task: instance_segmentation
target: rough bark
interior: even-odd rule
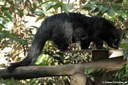
[[[105,59],[103,60],[95,61],[82,64],[72,64],[68,65],[52,66],[31,66],[21,67],[17,68],[14,72],[10,73],[6,70],[8,69],[1,69],[0,72],[0,77],[4,79],[14,78],[15,79],[23,79],[43,77],[58,76],[63,76],[72,75],[76,73],[77,72],[82,72],[86,71],[86,68],[101,69],[106,69],[108,71],[115,71],[119,69],[125,64],[126,64],[126,60],[122,60],[124,59],[122,57],[118,57],[118,58]]]

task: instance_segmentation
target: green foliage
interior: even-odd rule
[[[121,18],[125,18],[127,16],[126,13],[128,13],[128,11],[127,11],[123,8],[125,7],[124,4],[126,2],[120,3],[115,3],[107,1],[107,0],[103,2],[91,1],[92,0],[88,1],[85,5],[84,4],[81,8],[88,11],[89,15],[105,16],[107,15],[107,17],[111,17],[109,18],[114,19],[118,16],[123,17]]]
[[[95,72],[97,70],[95,69],[89,68],[85,68],[85,74],[88,75],[89,75]]]
[[[115,24],[118,28],[122,28],[123,25],[124,27],[126,17],[127,19],[128,9],[127,11],[128,4],[128,0],[121,0],[121,2],[117,0],[113,1],[109,0],[79,0],[80,3],[77,4],[73,2],[74,3],[66,3],[62,0],[13,0],[1,0],[0,3],[0,43],[3,45],[0,45],[1,49],[8,47],[14,48],[11,54],[7,52],[9,60],[14,59],[12,60],[17,60],[17,57],[21,52],[22,49],[24,53],[24,55],[27,51],[28,44],[31,43],[31,36],[33,36],[32,30],[33,32],[33,30],[38,28],[39,27],[31,26],[32,29],[28,28],[25,28],[26,21],[24,21],[25,16],[37,17],[35,22],[39,22],[37,21],[44,19],[44,17],[55,14],[55,13],[66,12],[78,12],[92,16],[101,16],[111,20],[115,22]],[[44,49],[49,51],[49,53],[44,54],[44,51],[39,57],[36,63],[38,65],[56,65],[74,63],[82,63],[87,61],[91,61],[90,56],[88,53],[78,53],[80,52],[72,53],[67,53],[63,54],[50,43],[47,43]],[[27,81],[16,81],[12,80],[8,80],[6,81],[0,80],[0,84],[13,85],[36,85],[38,84],[36,79]],[[67,80],[68,82],[68,77],[57,77],[59,78],[54,78],[44,79],[43,83],[44,82],[46,81],[46,83],[50,85],[55,84],[57,85],[60,81],[65,82],[65,84],[66,85]],[[127,78],[127,65],[123,65],[125,66],[116,74],[115,78],[125,80]],[[120,48],[125,48],[124,53],[124,58],[128,60],[128,44],[126,41],[125,43],[121,43]],[[93,69],[89,69],[88,67],[85,72],[86,74],[90,74],[96,71]],[[9,25],[10,21],[13,25],[13,27]],[[127,32],[125,36],[127,39]],[[23,27],[24,28],[26,29],[24,31]],[[23,46],[25,45],[26,47]],[[21,82],[26,82],[24,83]]]
[[[124,49],[124,59],[128,60],[128,46]],[[127,44],[128,45],[128,44]]]
[[[21,44],[27,44],[27,41],[21,39],[17,36],[13,34],[12,35],[9,31],[3,30],[4,31],[0,31],[0,37],[3,38],[10,38],[8,39],[13,40]]]
[[[104,72],[105,73],[106,72],[105,69],[99,69],[89,68],[85,68],[85,75],[86,75],[91,78],[92,77],[98,76],[102,76]]]
[[[128,4],[128,0],[123,0],[121,4],[121,2],[111,2],[107,0],[106,0],[103,2],[91,1],[91,0],[81,8],[89,11],[88,14],[92,16],[96,15],[105,17],[111,19],[113,21],[115,21],[115,23],[118,27],[119,28],[123,29],[122,28],[122,26],[126,26],[124,24],[125,22],[126,24],[125,19],[128,18],[127,16],[128,12],[127,10]],[[124,65],[122,69],[117,72],[112,80],[123,81],[127,81],[128,77],[127,73],[128,71],[128,65],[126,65],[128,64]],[[124,59],[128,60],[128,44],[127,40],[125,42],[121,42],[120,47],[121,48],[125,49],[124,50]],[[126,33],[124,34],[126,35],[122,37],[122,41],[124,38],[125,37],[127,38],[127,30],[125,30]],[[128,28],[126,27],[128,26],[124,27],[123,28],[124,29]],[[91,72],[90,69],[89,72]]]
[[[111,80],[122,81],[127,81],[128,79],[128,64],[125,64],[122,69],[121,69],[114,75],[114,79]]]
[[[120,48],[127,48],[128,47],[128,43],[126,42],[127,43],[122,43],[120,46]]]
[[[32,80],[29,79],[25,81],[23,80],[19,81],[19,80],[10,79],[6,80],[0,79],[0,85],[40,85],[42,84],[38,81],[36,80],[38,79],[30,79]]]
[[[48,56],[50,55],[41,54],[38,59],[37,58],[36,64],[39,65],[45,66],[46,64],[46,66],[50,64],[52,61],[51,57]]]

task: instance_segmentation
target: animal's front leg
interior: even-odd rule
[[[103,46],[103,41],[102,40],[100,41],[101,40],[93,42],[96,44],[96,48],[99,49],[104,49]]]
[[[91,42],[87,39],[85,40],[80,41],[81,45],[81,49],[88,49]]]

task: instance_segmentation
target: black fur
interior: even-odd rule
[[[88,17],[80,14],[78,13],[61,13],[49,17],[45,19],[35,35],[34,39],[31,46],[30,50],[27,57],[23,60],[19,62],[15,63],[12,63],[8,68],[9,71],[11,72],[16,68],[20,66],[24,66],[31,65],[35,62],[37,58],[40,54],[44,46],[46,41],[49,40],[53,41],[59,49],[63,51],[67,50],[69,45],[74,42],[80,41],[82,50],[83,49],[87,49],[89,47],[90,43],[91,42],[92,42],[96,43],[96,47],[100,49],[101,48],[103,48],[103,41],[105,41],[108,45],[109,46],[113,48],[117,48],[118,46],[119,41],[120,37],[118,31],[113,25],[112,23],[111,23],[107,20],[103,18],[92,17]]]

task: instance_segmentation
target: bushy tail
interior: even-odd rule
[[[49,34],[50,29],[49,32],[47,28],[44,27],[46,26],[42,24],[42,25],[38,30],[35,36],[33,41],[29,52],[28,53],[27,57],[21,61],[19,62],[13,63],[12,62],[8,68],[7,68],[9,72],[11,72],[15,70],[15,68],[22,66],[26,66],[34,64],[37,59],[37,58],[40,54],[41,53],[46,41],[48,40],[50,35]]]

